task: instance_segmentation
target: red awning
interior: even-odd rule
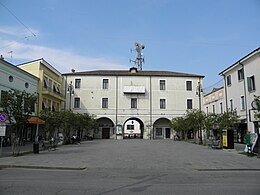
[[[36,116],[32,116],[28,119],[28,123],[31,124],[45,124],[45,121],[44,121],[38,117]]]

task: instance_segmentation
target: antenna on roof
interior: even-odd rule
[[[135,60],[131,60],[130,58],[130,62],[135,62],[133,63],[137,64],[137,68],[140,70],[142,70],[142,68],[144,61],[144,57],[142,51],[145,47],[145,45],[137,43],[136,41],[134,44],[135,45],[135,49],[131,49],[131,51],[136,51],[136,58]]]

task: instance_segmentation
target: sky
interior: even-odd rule
[[[135,48],[134,43],[137,42],[145,45],[143,52],[145,59],[143,70],[161,70],[204,75],[204,87],[212,87],[223,78],[217,74],[260,46],[260,0],[124,0],[5,0],[0,0],[0,53],[8,61],[15,65],[37,59],[43,58],[62,73],[67,73],[74,69],[78,71],[117,69],[128,69],[136,65],[128,61],[136,58],[135,53],[130,50]]]

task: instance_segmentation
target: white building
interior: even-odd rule
[[[240,124],[238,128],[237,133],[239,136],[243,137],[247,130],[253,132],[257,132],[256,125],[252,120],[253,115],[251,110],[252,108],[251,104],[254,99],[254,95],[260,96],[260,48],[256,49],[236,62],[218,74],[223,76],[225,82],[224,86],[225,94],[226,110],[236,110],[240,120]],[[240,140],[243,141],[243,139]]]
[[[205,95],[204,94],[203,101],[203,105],[204,111],[206,114],[210,113],[221,114],[225,112],[226,110],[225,102],[225,98],[224,87],[219,87],[221,88],[215,88],[209,93]]]
[[[67,84],[66,88],[73,89],[73,93],[67,93],[66,102],[66,110],[71,108],[74,112],[83,113],[87,113],[91,115],[95,115],[98,121],[99,129],[94,130],[94,137],[106,139],[112,138],[119,139],[125,135],[130,120],[134,124],[138,121],[139,125],[133,125],[140,128],[135,131],[140,131],[141,137],[145,139],[160,139],[173,138],[174,133],[170,126],[172,118],[182,116],[187,109],[199,108],[199,98],[196,94],[196,90],[199,83],[202,84],[202,80],[204,76],[198,75],[164,71],[138,71],[135,67],[128,70],[107,70],[79,72],[75,72],[63,74]]]

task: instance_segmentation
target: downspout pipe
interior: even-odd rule
[[[226,76],[224,74],[221,76],[224,76],[224,84],[225,88],[224,86],[225,91],[225,95],[226,107],[226,112],[228,112],[228,106],[227,93],[227,89],[226,80]]]
[[[246,80],[244,76],[245,75],[244,71],[245,73],[244,65],[244,63],[243,65],[240,61],[239,63],[242,67],[243,75],[243,81],[244,79],[243,84],[244,90],[245,104],[246,115],[247,125],[247,130],[248,128],[249,123],[248,118],[248,110],[247,101],[246,86]]]
[[[154,140],[154,132],[152,124],[152,86],[151,75],[150,78],[150,125],[149,123],[150,127],[150,141],[153,137]]]

